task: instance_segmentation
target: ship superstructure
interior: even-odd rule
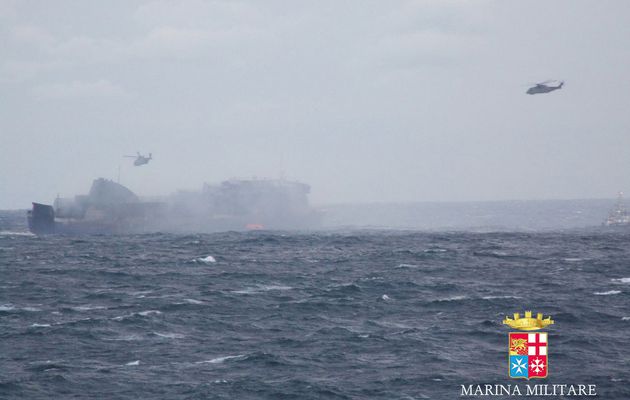
[[[630,225],[630,215],[628,215],[623,196],[623,192],[619,192],[616,204],[610,212],[607,218],[604,223],[605,226],[626,226]]]
[[[311,188],[304,183],[281,180],[257,179],[233,179],[217,184],[204,184],[200,191],[181,191],[149,201],[143,200],[126,187],[110,180],[99,178],[94,181],[88,195],[78,195],[72,198],[57,198],[52,205],[33,203],[32,210],[28,212],[29,229],[35,234],[56,233],[80,234],[85,233],[119,234],[157,232],[212,232],[233,230],[272,229],[308,229],[318,226],[321,215],[309,206],[308,197]]]

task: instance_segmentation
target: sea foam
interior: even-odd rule
[[[243,360],[247,358],[247,356],[243,355],[237,355],[233,356],[225,356],[203,361],[199,361],[194,364],[203,364],[208,363],[215,364],[222,363],[229,360],[233,360],[235,361],[239,360]]]
[[[206,264],[215,263],[216,261],[216,260],[213,256],[209,255],[205,257],[201,257],[193,260],[193,262],[205,263]]]
[[[607,295],[614,295],[619,294],[622,292],[618,290],[608,290],[610,291],[602,292],[594,292],[594,295],[604,296]]]

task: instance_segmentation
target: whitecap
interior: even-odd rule
[[[148,290],[144,291],[137,291],[125,293],[131,296],[136,296],[141,298],[145,297],[145,295],[154,292],[152,290]]]
[[[402,263],[402,264],[397,265],[395,268],[419,268],[419,266],[418,265]]]
[[[0,231],[0,236],[35,236],[34,234],[30,232],[14,231]]]
[[[106,307],[102,306],[96,306],[84,305],[86,306],[81,306],[71,307],[72,310],[77,311],[85,311],[102,309],[106,309]]]
[[[165,333],[153,332],[155,335],[160,337],[172,339],[180,339],[185,337],[186,336],[182,334],[172,333]]]
[[[603,296],[606,295],[614,295],[619,294],[622,292],[618,290],[608,290],[610,291],[602,292],[595,292],[592,294],[597,295]]]
[[[445,298],[437,299],[438,302],[443,302],[458,301],[468,299],[468,297],[466,296],[457,295],[459,296],[454,296]]]
[[[51,327],[51,325],[49,324],[41,324],[35,323],[30,326],[32,327]]]
[[[232,293],[239,294],[251,294],[258,293],[258,290],[257,290],[253,288],[247,288],[247,289],[231,291]]]
[[[383,294],[385,295],[382,295],[381,299],[385,301],[391,300],[391,299],[387,294]]]
[[[142,337],[138,335],[134,334],[130,335],[126,335],[115,338],[105,338],[102,340],[109,341],[133,341],[142,340]]]
[[[578,262],[584,260],[581,258],[563,258],[563,261],[568,262]]]
[[[229,360],[235,360],[233,361],[243,360],[247,358],[247,356],[243,355],[237,355],[233,356],[227,356],[215,358],[210,360],[200,361],[199,361],[194,364],[202,364],[209,363],[213,364],[222,363]]]
[[[612,279],[612,282],[616,283],[627,284],[625,283],[630,283],[630,277],[625,277],[623,278],[616,278]]]
[[[258,285],[258,287],[250,287],[240,290],[231,291],[232,293],[239,294],[254,294],[269,291],[276,291],[290,290],[294,287],[279,285]]]
[[[22,310],[24,311],[33,312],[37,312],[41,311],[41,309],[34,307],[23,307]]]
[[[11,304],[2,304],[4,305],[0,305],[0,311],[10,311],[15,309],[15,307]]]
[[[138,366],[140,364],[140,360],[134,360],[136,361],[132,361],[125,364],[127,366]]]
[[[137,314],[142,316],[157,315],[162,314],[162,312],[157,310],[145,310],[147,311],[142,311],[137,313]]]
[[[289,290],[293,289],[293,288],[289,286],[279,285],[263,285],[260,287],[263,291],[278,290]]]
[[[504,296],[485,296],[481,298],[485,300],[502,299],[520,299],[523,297],[517,296],[506,295]]]
[[[384,280],[384,278],[380,276],[374,276],[370,277],[365,277],[358,279],[361,281],[380,281]]]
[[[216,260],[213,256],[209,255],[205,257],[201,257],[193,260],[193,262],[199,262],[208,264],[211,263],[215,263],[216,261]]]
[[[413,327],[409,325],[395,322],[385,321],[373,321],[378,325],[384,327],[390,328],[405,329],[412,329]]]
[[[623,322],[624,321],[626,321],[630,320],[630,316],[624,316],[626,317],[622,317]]]
[[[135,313],[119,316],[112,318],[113,320],[120,321],[124,319],[132,317],[136,315],[145,316],[162,314],[160,311],[156,310],[145,310],[147,311],[143,311],[136,313]]]
[[[440,253],[447,252],[447,250],[446,249],[438,248],[432,248],[430,249],[426,249],[422,252],[427,253]]]
[[[183,299],[187,302],[191,304],[203,304],[203,302],[195,299],[187,298],[188,299]]]

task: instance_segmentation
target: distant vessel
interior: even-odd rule
[[[624,201],[623,196],[623,192],[619,192],[616,204],[610,212],[607,218],[602,225],[607,226],[630,226],[630,216],[627,211]]]
[[[30,231],[36,234],[66,233],[71,234],[126,234],[160,232],[206,232],[272,229],[294,230],[315,228],[319,225],[320,213],[309,206],[308,197],[311,188],[303,183],[281,180],[237,179],[225,181],[217,185],[204,184],[201,191],[181,191],[171,195],[144,201],[126,187],[110,180],[99,178],[94,180],[88,195],[78,195],[73,198],[57,198],[52,205],[34,203],[27,216]]]

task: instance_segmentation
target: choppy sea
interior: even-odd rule
[[[464,233],[432,233],[376,231],[305,233],[272,233],[266,232],[189,235],[156,234],[132,236],[40,237],[5,230],[0,236],[0,399],[451,399],[460,398],[461,384],[526,384],[507,377],[507,336],[510,329],[501,323],[507,314],[529,310],[551,316],[556,323],[549,328],[549,378],[535,383],[564,384],[596,384],[600,399],[630,399],[630,232]]]

